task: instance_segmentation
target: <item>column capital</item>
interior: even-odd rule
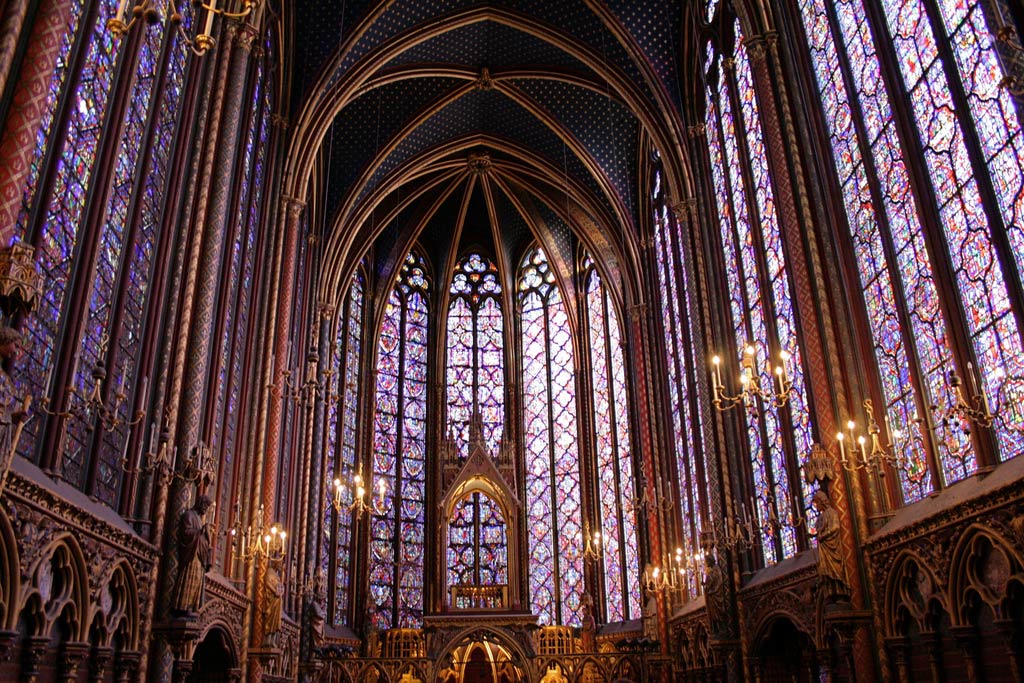
[[[755,36],[744,41],[749,57],[752,62],[763,62],[766,56],[766,40],[764,36]]]
[[[296,218],[307,205],[306,201],[302,199],[288,195],[281,195],[282,203],[289,218]]]
[[[318,302],[317,307],[318,314],[320,318],[325,319],[330,317],[334,314],[336,307],[334,304],[326,302]]]
[[[687,129],[688,136],[692,139],[703,137],[706,135],[706,125],[702,123],[690,126]]]

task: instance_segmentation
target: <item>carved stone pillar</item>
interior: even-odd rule
[[[172,683],[187,683],[195,663],[190,659],[175,659],[173,668]]]
[[[65,643],[59,657],[59,669],[58,680],[64,683],[72,683],[78,678],[79,668],[87,659],[89,654],[90,648],[88,643]]]
[[[1018,625],[1011,619],[1001,619],[994,622],[995,627],[1002,637],[1007,649],[1010,661],[1012,674],[1016,683],[1024,683],[1024,645]]]
[[[6,121],[0,139],[0,246],[7,246],[15,234],[16,224],[35,146],[37,132],[41,124],[49,92],[49,85],[60,50],[63,36],[68,29],[71,17],[71,3],[61,0],[41,1],[33,24]],[[19,13],[23,19],[25,8],[29,3],[24,0],[9,2],[3,12],[4,25],[0,29],[0,83],[6,83],[11,58],[14,53],[21,22],[13,23]]]
[[[118,683],[136,683],[139,679],[139,673],[141,661],[141,655],[139,652],[121,651],[116,653],[114,660],[114,680]]]
[[[944,656],[944,650],[941,635],[935,632],[922,634],[922,638],[929,658],[929,662],[934,683],[944,683],[946,679],[945,674],[945,668],[943,660]]]
[[[102,683],[105,679],[107,673],[113,659],[113,652],[112,648],[106,647],[93,647],[89,665],[89,677],[90,683]]]
[[[895,670],[896,680],[900,683],[909,683],[910,679],[909,672],[909,644],[906,638],[902,637],[886,639],[886,648],[889,654],[889,658]]]
[[[22,648],[22,658],[21,679],[22,683],[36,683],[38,677],[40,672],[40,664],[49,647],[49,638],[45,636],[32,636],[25,639]]]
[[[968,683],[974,683],[979,680],[978,671],[979,671],[978,652],[977,648],[978,642],[978,635],[975,627],[969,625],[967,626],[960,626],[951,628],[951,633],[964,658],[964,662]]]
[[[272,270],[272,278],[278,288],[273,300],[277,301],[266,328],[266,352],[272,356],[270,363],[278,376],[269,378],[269,386],[264,389],[261,400],[266,407],[263,447],[256,464],[261,489],[252,493],[258,494],[264,508],[265,520],[252,519],[254,525],[268,525],[275,506],[280,448],[281,448],[285,395],[280,378],[280,372],[288,368],[288,344],[291,321],[289,313],[293,308],[295,273],[301,215],[306,206],[303,201],[290,197],[282,197],[282,227],[278,229],[282,237]],[[266,596],[266,561],[261,561],[254,567],[252,595],[253,605],[250,637],[249,680],[255,683],[261,679],[265,652],[261,651],[266,634],[264,619]]]

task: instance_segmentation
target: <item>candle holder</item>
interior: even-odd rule
[[[336,512],[340,513],[344,509],[349,509],[357,518],[370,511],[380,513],[384,511],[387,486],[383,478],[377,479],[376,495],[368,501],[366,484],[361,467],[356,472],[347,476],[337,475],[331,483],[332,493],[332,504]]]
[[[172,28],[180,33],[183,43],[187,46],[198,56],[202,56],[217,43],[213,35],[213,24],[216,17],[239,19],[247,18],[259,4],[258,0],[240,0],[240,12],[227,11],[225,0],[199,0],[193,3],[196,9],[195,26],[202,26],[202,30],[193,38],[187,34],[183,26],[183,18],[177,7],[175,0],[164,0],[161,8],[155,0],[120,0],[115,15],[107,20],[106,29],[115,38],[123,38],[140,19],[148,26],[159,25],[162,21],[161,13],[166,15]]]
[[[779,352],[779,364],[774,367],[775,384],[767,388],[761,386],[760,374],[757,367],[756,349],[752,342],[745,346],[741,363],[740,378],[741,387],[739,393],[729,395],[722,381],[720,367],[723,360],[717,355],[712,357],[712,376],[713,396],[712,403],[717,410],[724,411],[743,405],[752,410],[756,410],[756,401],[759,400],[778,409],[788,403],[794,389],[788,367],[793,355],[785,349]]]
[[[104,359],[107,354],[109,337],[105,334],[101,337],[96,361],[91,371],[92,386],[86,394],[73,385],[68,386],[67,391],[71,398],[67,411],[51,410],[53,400],[52,389],[54,368],[52,366],[46,382],[47,387],[42,409],[45,413],[67,419],[73,417],[88,423],[90,429],[97,424],[105,431],[115,431],[123,425],[134,427],[145,417],[146,411],[140,407],[131,417],[122,417],[122,410],[128,397],[126,384],[128,369],[128,361],[126,360],[117,388],[113,392],[109,407],[103,400],[104,385],[108,378]],[[144,377],[142,381],[140,406],[144,406],[148,396],[148,377]],[[72,382],[76,373],[73,369]]]
[[[862,404],[867,416],[867,436],[856,433],[857,425],[850,419],[846,425],[846,432],[837,432],[836,437],[840,452],[840,465],[851,473],[869,467],[881,473],[885,465],[897,468],[902,466],[902,457],[895,453],[892,444],[883,444],[880,425],[875,418],[871,399],[865,399]],[[893,439],[901,439],[903,434],[890,428],[890,433]],[[870,451],[866,448],[869,440],[871,445]]]
[[[250,525],[243,528],[241,521],[240,506],[236,505],[235,510],[235,524],[226,531],[231,543],[234,556],[243,562],[258,561],[264,558],[276,562],[283,561],[287,553],[287,533],[282,524],[272,522],[269,527],[264,527],[264,507],[261,503],[257,511],[256,518],[259,524],[255,527]]]

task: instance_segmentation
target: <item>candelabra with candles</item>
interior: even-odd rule
[[[101,337],[96,361],[91,371],[92,385],[87,394],[73,385],[67,388],[72,399],[66,412],[54,411],[50,409],[53,399],[53,380],[55,368],[51,366],[46,382],[47,386],[43,409],[48,414],[69,418],[74,417],[82,420],[91,426],[95,420],[106,431],[115,431],[123,425],[134,427],[145,417],[146,411],[141,408],[129,417],[122,417],[122,410],[128,397],[126,384],[128,368],[126,362],[109,406],[103,401],[103,389],[108,377],[104,359],[108,346],[108,338],[106,334]],[[145,405],[148,395],[148,376],[142,379],[140,406]],[[71,374],[73,379],[77,370],[77,363]]]
[[[264,558],[276,562],[281,562],[287,554],[287,533],[281,524],[273,523],[268,527],[264,527],[264,508],[261,503],[256,513],[257,527],[249,526],[243,527],[241,521],[240,506],[236,505],[235,510],[235,523],[227,532],[231,543],[233,555],[244,563],[252,561],[258,561]]]
[[[953,390],[955,397],[955,402],[942,417],[944,422],[951,418],[963,424],[964,431],[968,431],[968,425],[973,423],[983,429],[991,428],[997,416],[992,412],[988,398],[980,377],[976,377],[974,368],[972,363],[967,363],[967,388],[961,377],[951,370],[948,375],[949,383]],[[1005,372],[1002,367],[997,367],[994,372],[994,378],[998,381],[1005,377]]]
[[[717,355],[712,357],[713,404],[718,411],[725,411],[743,405],[755,410],[757,398],[773,407],[782,407],[788,402],[794,388],[788,366],[792,356],[788,350],[782,350],[779,354],[779,364],[774,367],[775,385],[766,388],[761,386],[760,375],[758,370],[756,349],[753,344],[746,344],[741,362],[740,382],[741,386],[738,394],[729,395],[721,379],[721,369],[722,359]]]
[[[654,496],[650,496],[647,491],[647,480],[645,476],[641,476],[637,487],[639,491],[639,495],[635,495],[631,497],[627,497],[622,503],[624,509],[635,516],[652,511],[656,511],[666,515],[673,507],[673,503],[671,499],[667,497],[663,497],[658,499]]]
[[[900,456],[892,452],[894,450],[891,444],[882,445],[881,427],[875,419],[872,401],[866,398],[862,403],[867,417],[867,437],[863,434],[856,434],[857,424],[851,420],[846,423],[847,430],[836,434],[840,452],[840,463],[844,469],[851,472],[866,468],[870,468],[884,476],[884,464],[896,468],[901,467],[902,461]],[[900,440],[903,436],[898,430],[889,429],[892,440]],[[869,439],[871,446],[869,451],[867,447]]]
[[[361,468],[351,475],[351,483],[346,483],[341,476],[334,477],[332,484],[332,504],[335,510],[340,513],[342,509],[348,508],[358,517],[364,513],[375,509],[379,512],[384,510],[387,487],[383,478],[378,479],[375,498],[376,505],[371,501],[367,501],[367,493],[366,482],[363,477]],[[346,501],[346,497],[350,493],[351,498]]]
[[[713,526],[709,538],[704,540],[720,548],[726,548],[732,551],[744,552],[750,549],[755,545],[757,536],[756,531],[756,522],[753,511],[744,506],[741,515],[738,506],[734,505],[734,524],[731,528],[727,525],[724,538],[720,540]]]
[[[649,593],[662,594],[671,594],[686,587],[687,560],[684,556],[682,548],[676,548],[676,552],[667,569],[663,570],[659,565],[648,564],[645,569],[643,579],[645,588]],[[700,559],[703,561],[703,554]]]
[[[194,25],[203,27],[194,39],[187,35],[183,26],[182,15],[178,10],[175,0],[164,0],[162,9],[174,30],[179,31],[185,44],[196,54],[202,56],[217,43],[212,34],[214,21],[217,16],[235,19],[242,19],[249,16],[258,5],[258,0],[240,0],[240,11],[228,11],[226,0],[199,0],[192,3],[198,11]],[[116,38],[122,38],[140,20],[151,26],[161,23],[161,7],[153,0],[120,0],[115,15],[107,20],[106,29]]]

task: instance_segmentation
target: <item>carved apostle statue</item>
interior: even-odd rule
[[[180,614],[194,615],[201,604],[204,578],[211,565],[212,557],[209,529],[204,517],[212,502],[208,496],[200,494],[191,509],[185,510],[179,518],[176,541],[178,562],[178,574],[174,590],[173,609]]]
[[[581,647],[583,652],[597,652],[596,634],[597,632],[595,618],[593,614],[593,598],[589,593],[585,593],[583,599],[583,613],[581,633]]]
[[[818,546],[817,568],[818,572],[818,589],[828,602],[839,602],[849,599],[849,584],[844,562],[839,515],[826,492],[819,489],[812,498],[812,504],[818,512],[816,523],[816,535]]]
[[[266,645],[276,646],[276,637],[281,628],[282,618],[282,610],[283,584],[279,566],[277,562],[269,561],[264,577],[265,587],[265,593],[263,614]]]
[[[703,588],[705,596],[706,611],[709,632],[713,637],[720,636],[726,632],[728,623],[726,604],[725,577],[721,568],[717,563],[717,556],[715,552],[707,552],[706,557],[706,567]]]
[[[21,334],[14,328],[3,326],[0,330],[0,465],[2,469],[0,476],[0,490],[2,490],[11,461],[16,450],[21,431],[28,414],[29,400],[27,394],[25,398],[18,398],[14,383],[9,373],[11,365],[16,362],[21,354]]]

